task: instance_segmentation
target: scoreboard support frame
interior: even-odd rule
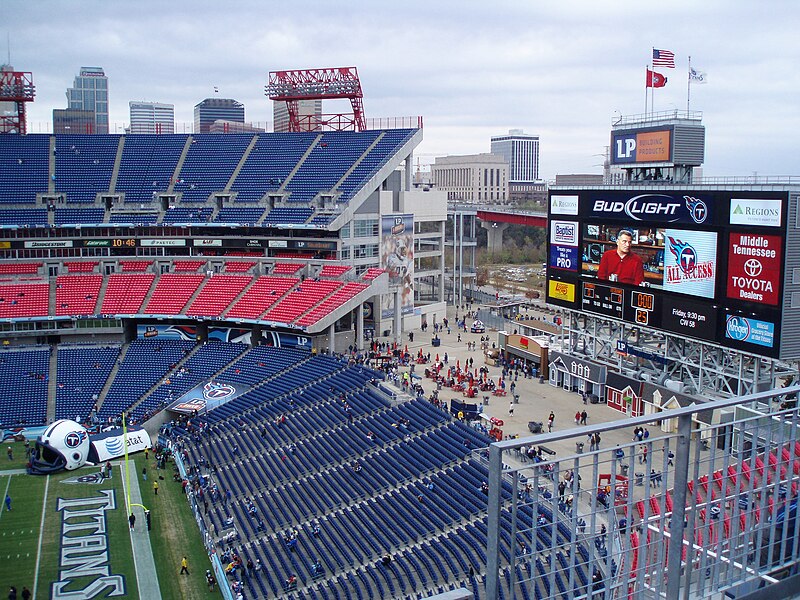
[[[786,378],[797,377],[800,372],[797,365],[715,344],[608,318],[588,312],[558,307],[564,315],[562,321],[561,346],[575,355],[611,367],[616,371],[637,379],[646,379],[653,383],[662,384],[666,378],[686,383],[687,394],[709,397],[721,397],[750,394],[782,386]],[[626,356],[617,351],[620,340],[639,351],[636,355],[630,354]]]

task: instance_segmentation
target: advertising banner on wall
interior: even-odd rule
[[[714,298],[717,264],[716,248],[717,244],[717,234],[713,232],[706,232],[671,229],[665,229],[665,240],[664,289],[671,291],[707,298]]]
[[[653,162],[669,162],[672,156],[671,147],[671,129],[652,131],[631,131],[612,135],[612,164],[648,163]]]
[[[414,309],[414,292],[413,285],[414,265],[413,214],[383,215],[381,223],[381,243],[380,247],[381,265],[388,273],[390,286],[400,286],[401,314],[412,314]],[[391,318],[394,313],[394,299],[393,294],[385,294],[382,300],[382,318]]]
[[[578,252],[579,226],[577,222],[571,221],[552,221],[550,231],[551,231],[550,258],[549,267],[577,272],[578,266]]]
[[[760,303],[775,306],[779,303],[779,291],[782,269],[782,240],[780,236],[743,233],[731,233],[729,240],[727,290],[727,298]]]

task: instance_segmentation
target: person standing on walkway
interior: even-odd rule
[[[513,416],[514,412],[514,405],[513,398],[510,403],[509,410],[509,415],[512,416]]]
[[[184,555],[181,561],[181,565],[180,574],[190,574],[188,568],[188,561],[187,559]]]
[[[159,485],[157,480],[154,480],[153,487],[154,491],[154,495],[157,496],[158,494]]]
[[[147,467],[145,466],[143,466],[142,471],[142,476],[144,481],[147,481]]]
[[[12,510],[12,500],[9,494],[7,493],[5,497],[5,502],[7,512]]]
[[[135,524],[136,518],[134,514],[135,513],[131,513],[128,518],[129,522],[129,527],[131,531],[135,531]]]
[[[555,415],[553,411],[551,411],[549,416],[548,419],[548,432],[552,432],[553,422],[554,424]]]
[[[580,415],[580,421],[582,425],[586,425],[587,424],[588,414],[585,410],[583,410]]]

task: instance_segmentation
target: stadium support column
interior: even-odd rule
[[[331,323],[328,329],[328,345],[330,354],[335,352],[335,323]]]
[[[483,228],[487,229],[488,235],[487,244],[489,252],[493,254],[496,252],[501,252],[502,248],[503,232],[508,228],[509,224],[505,223],[487,221],[483,221],[481,225]]]
[[[405,191],[410,191],[412,187],[413,168],[413,151],[406,157],[405,162],[404,179]]]
[[[398,288],[394,293],[394,339],[399,345],[402,341],[402,326],[401,303],[401,292]]]
[[[489,488],[488,499],[487,546],[486,598],[492,600],[499,598],[500,546],[501,491],[502,485],[502,450],[495,444],[490,444],[489,449],[489,473],[488,484]]]
[[[364,306],[363,302],[359,304],[356,310],[356,329],[355,333],[356,337],[356,346],[359,351],[364,351]]]
[[[686,414],[678,417],[678,435],[676,439],[673,496],[673,504],[674,508],[669,529],[669,536],[671,540],[683,540],[686,527],[686,503],[690,456],[691,450],[692,414]],[[667,573],[666,598],[678,598],[680,593],[682,564],[682,553],[684,546],[680,543],[670,543],[667,552]]]

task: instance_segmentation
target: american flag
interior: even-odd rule
[[[652,62],[653,67],[658,67],[675,68],[674,53],[670,51],[666,50],[653,49]]]

